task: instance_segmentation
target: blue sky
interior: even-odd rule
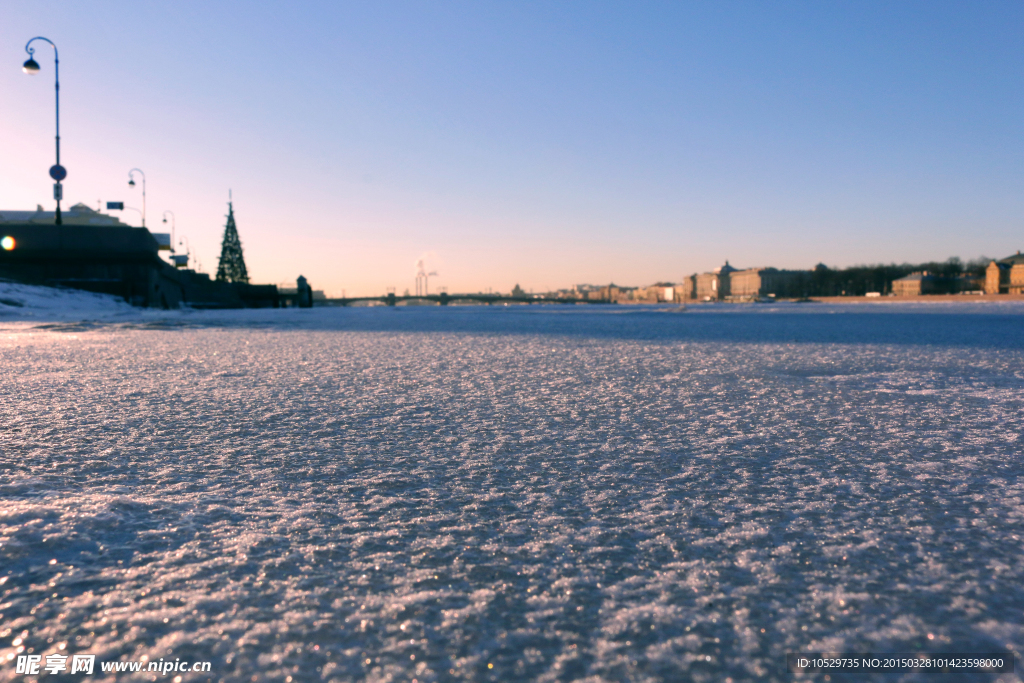
[[[1022,63],[1024,4],[1008,2],[449,2],[369,3],[135,2],[7,1],[0,13],[0,90],[0,207],[53,207],[47,169],[52,162],[52,55],[40,50],[42,73],[31,79],[20,72],[27,38],[44,34],[61,49],[63,161],[69,170],[65,197],[71,201],[122,200],[139,207],[138,191],[127,188],[127,170],[138,166],[148,174],[148,226],[169,208],[208,272],[215,268],[230,187],[250,272],[260,282],[287,282],[300,273],[330,293],[379,293],[386,287],[413,288],[414,264],[423,254],[449,291],[508,290],[515,283],[537,291],[583,282],[647,284],[713,268],[728,258],[733,265],[786,267],[1002,256],[1024,247]]]

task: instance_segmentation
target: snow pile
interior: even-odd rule
[[[97,294],[80,290],[29,285],[0,280],[0,323],[18,320],[81,320],[130,315],[138,310],[126,303],[122,298],[104,294]]]

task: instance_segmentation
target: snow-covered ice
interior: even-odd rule
[[[785,652],[1023,651],[1024,647],[1024,443],[1024,304],[953,304],[642,307],[469,307],[152,313],[94,307],[79,315],[34,309],[0,318],[0,680],[24,680],[10,659],[21,646],[41,654],[94,652],[99,658],[211,660],[214,681],[396,680],[786,681]],[[1020,681],[1020,673],[968,679]]]

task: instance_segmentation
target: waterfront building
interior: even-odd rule
[[[616,289],[616,296],[614,300],[619,303],[630,303],[641,300],[636,297],[638,297],[638,293],[643,293],[645,288],[621,286],[617,286]]]
[[[638,303],[657,303],[657,295],[653,287],[636,287],[631,294],[631,301]]]
[[[970,276],[944,276],[926,271],[919,271],[892,281],[891,291],[894,296],[913,296],[931,294],[953,294],[980,290],[978,279]]]
[[[690,276],[685,277],[680,285],[677,285],[677,289],[679,293],[679,301],[687,301],[696,299],[696,281],[697,275],[695,274]]]
[[[129,228],[128,224],[121,222],[118,218],[104,214],[92,209],[83,203],[78,203],[62,212],[62,223],[66,226],[103,226]],[[37,205],[36,211],[14,210],[0,210],[0,224],[45,225],[55,225],[55,211],[45,211],[41,205]]]
[[[909,274],[892,282],[892,294],[896,296],[914,296],[934,293],[938,290],[937,283],[937,278],[926,271],[922,271]]]
[[[730,285],[729,296],[733,299],[742,300],[747,299],[751,300],[769,297],[779,297],[784,298],[801,296],[803,292],[799,291],[802,277],[810,275],[805,271],[785,271],[769,267],[740,270],[730,273]]]
[[[682,301],[677,290],[678,286],[672,283],[664,282],[660,282],[649,286],[636,288],[633,293],[632,300],[639,303],[672,303]]]
[[[700,300],[722,300],[731,294],[730,274],[737,270],[726,261],[723,265],[711,272],[696,275],[696,298]]]
[[[131,226],[79,203],[62,213],[62,225],[55,225],[55,212],[44,211],[39,206],[35,212],[0,210],[0,235],[11,242],[0,251],[0,277],[30,284],[69,287],[120,296],[133,305],[160,307],[176,307],[182,300],[182,289],[172,267],[158,257],[163,241],[145,229]]]
[[[62,213],[62,225],[55,225],[55,213],[44,211],[39,206],[35,212],[0,210],[0,278],[31,284],[67,287],[123,297],[126,302],[143,307],[176,308],[184,303],[193,307],[221,308],[278,306],[278,294],[275,285],[257,285],[212,282],[208,275],[185,269],[176,269],[161,258],[159,252],[170,247],[170,235],[131,226],[79,203]]]
[[[1020,294],[1024,293],[1024,257],[1019,250],[1016,254],[1003,259],[991,261],[986,270],[985,286],[984,290],[986,294],[994,294],[1005,293]]]

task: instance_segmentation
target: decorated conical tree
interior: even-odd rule
[[[216,281],[249,283],[249,279],[234,218],[232,202],[229,200],[229,211],[222,244],[222,248],[216,277]]]

